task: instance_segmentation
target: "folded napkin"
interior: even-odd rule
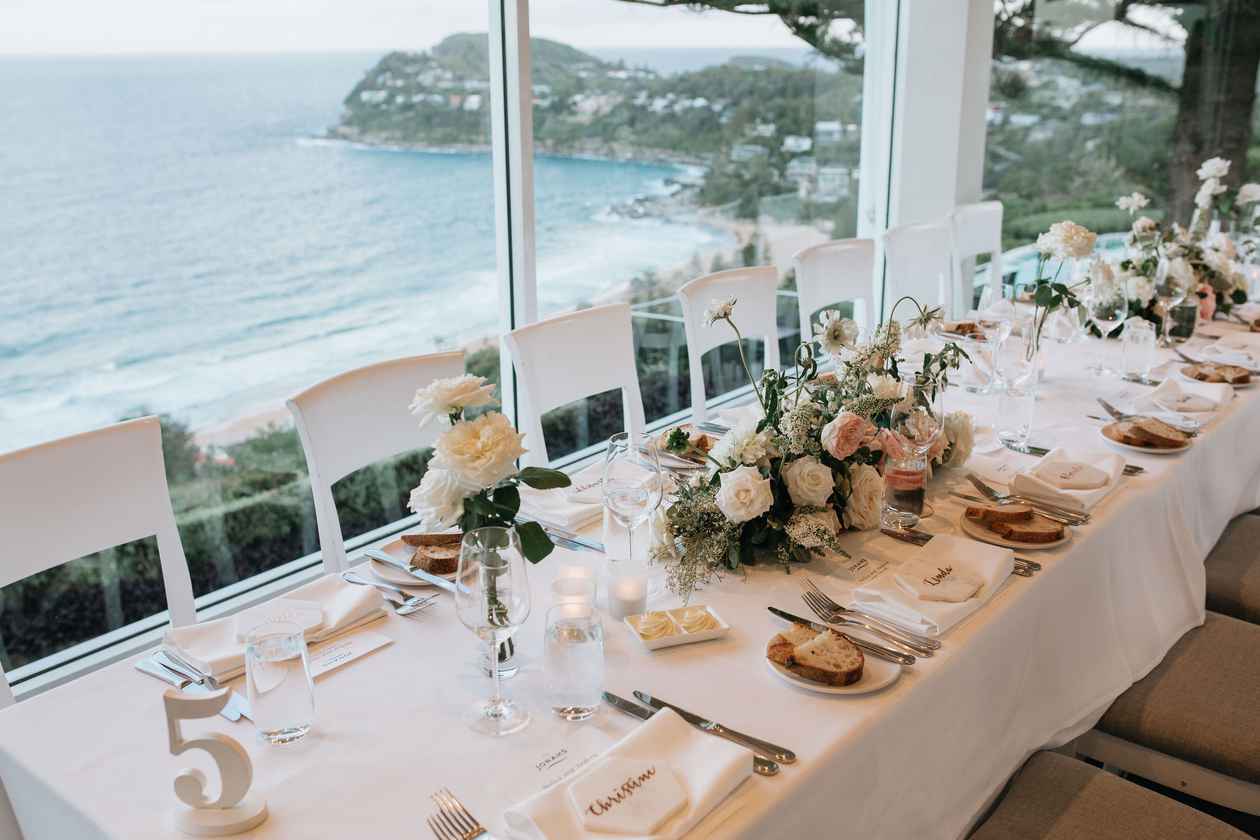
[[[669,708],[656,713],[610,749],[576,779],[567,779],[507,810],[505,820],[513,836],[530,840],[580,840],[611,835],[587,831],[570,797],[570,787],[612,759],[647,761],[670,767],[686,793],[687,804],[652,834],[617,834],[626,840],[663,840],[680,837],[692,828],[732,793],[752,772],[753,754],[744,748],[694,729]]]
[[[893,579],[906,593],[920,600],[956,603],[963,602],[975,596],[983,584],[982,580],[969,571],[948,566],[941,566],[925,559],[921,552],[915,560],[903,563],[894,574]]]
[[[743,422],[748,421],[755,423],[761,420],[764,415],[762,408],[757,402],[732,408],[721,409],[717,413],[717,422],[730,428],[734,428]]]
[[[555,490],[537,490],[523,485],[519,488],[521,499],[520,513],[525,517],[534,518],[570,531],[578,531],[599,520],[602,515],[602,472],[603,466],[602,461],[587,467],[571,476],[572,487]]]
[[[1240,331],[1234,331],[1224,334],[1214,345],[1225,348],[1232,348],[1250,351],[1253,358],[1260,350],[1260,333],[1255,333]]]
[[[1103,451],[1070,450],[1060,447],[1052,450],[1030,467],[1015,474],[1010,484],[1011,492],[1081,512],[1088,512],[1098,505],[1117,486],[1124,467],[1124,460],[1119,455]]]
[[[907,549],[918,552],[911,561],[915,567],[901,566],[854,590],[850,602],[852,606],[921,634],[936,636],[944,633],[984,604],[1009,576],[1013,567],[1013,552],[1009,549],[949,535],[937,535],[921,549]],[[980,582],[979,591],[965,600],[957,602],[921,599],[907,592],[896,579],[904,568],[917,568],[925,563],[930,568],[951,568],[959,577],[972,578]]]
[[[1170,378],[1163,381],[1157,388],[1138,397],[1133,403],[1134,412],[1158,411],[1162,410],[1174,412],[1209,412],[1217,410],[1227,404],[1234,397],[1234,389],[1227,383],[1206,383],[1186,380],[1178,381]]]
[[[1235,305],[1232,311],[1241,317],[1246,320],[1253,321],[1260,318],[1260,302],[1249,302],[1241,304]]]
[[[1260,352],[1260,346],[1250,346],[1244,343],[1226,343],[1227,339],[1237,336],[1250,338],[1250,333],[1237,333],[1223,337],[1217,342],[1205,346],[1198,352],[1198,356],[1204,361],[1222,364],[1235,365],[1252,369],[1260,365],[1260,361],[1257,357]]]
[[[322,608],[323,622],[304,633],[308,643],[320,642],[378,619],[386,614],[380,593],[375,588],[344,583],[338,576],[327,575],[288,594],[293,600],[316,603]],[[231,679],[244,673],[244,643],[238,640],[235,615],[224,618],[167,630],[163,640],[163,647],[168,648],[203,672],[220,680]]]

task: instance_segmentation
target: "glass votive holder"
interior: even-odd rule
[[[594,606],[596,595],[596,584],[593,576],[587,575],[567,575],[562,573],[551,582],[552,604],[557,605],[573,604],[577,605]]]
[[[607,580],[607,591],[608,613],[615,619],[620,620],[629,615],[640,614],[646,611],[648,592],[648,576],[644,567],[639,564],[610,562]]]

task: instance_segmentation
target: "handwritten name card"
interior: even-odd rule
[[[623,759],[609,759],[586,774],[570,786],[569,793],[572,805],[588,830],[597,832],[644,835],[654,833],[667,821],[685,807],[689,798],[670,766],[658,762]]]

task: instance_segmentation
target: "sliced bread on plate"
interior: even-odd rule
[[[817,632],[805,625],[795,624],[791,628],[775,635],[767,645],[767,657],[802,678],[823,684],[835,686],[849,685],[858,681],[862,675],[864,664],[864,656],[860,650],[840,634],[833,631]]]

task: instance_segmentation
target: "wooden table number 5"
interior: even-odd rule
[[[223,836],[241,833],[261,824],[268,816],[265,800],[249,794],[253,773],[249,755],[237,741],[222,733],[210,733],[206,737],[187,740],[182,736],[181,721],[214,717],[230,701],[230,690],[224,689],[211,694],[194,696],[169,688],[164,694],[170,751],[175,756],[197,748],[208,753],[217,766],[221,782],[217,800],[207,797],[207,778],[200,769],[184,769],[174,779],[174,792],[182,804],[175,806],[174,821],[177,829],[192,836]]]

